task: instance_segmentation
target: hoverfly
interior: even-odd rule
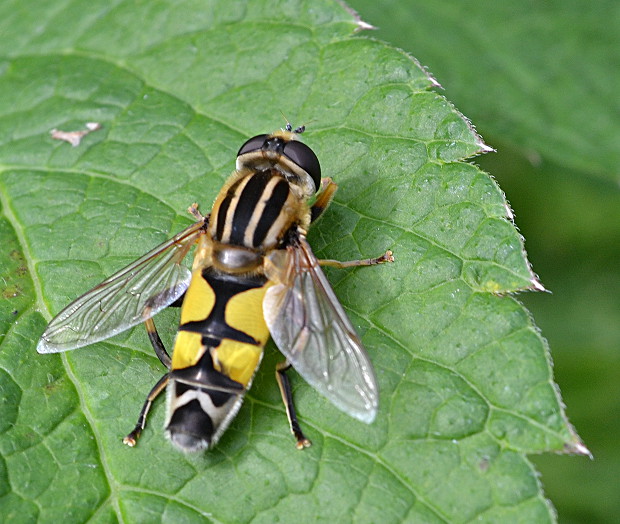
[[[316,259],[305,237],[309,225],[320,217],[329,204],[338,186],[328,178],[322,179],[319,162],[312,149],[297,139],[304,127],[293,130],[288,122],[285,129],[253,137],[240,146],[235,170],[218,194],[210,214],[202,216],[194,203],[188,210],[198,221],[115,274],[67,306],[48,325],[37,346],[38,353],[55,353],[74,349],[106,339],[144,321],[153,349],[168,371],[152,388],[143,406],[135,427],[123,440],[133,447],[145,426],[149,410],[156,397],[167,388],[166,433],[174,445],[184,451],[200,451],[214,445],[237,413],[261,360],[269,334],[287,359],[275,369],[291,430],[300,449],[311,445],[298,425],[286,370],[292,365],[310,385],[348,415],[370,424],[375,419],[378,403],[378,390],[372,366],[359,339],[319,265],[345,267],[377,264],[394,261],[390,251],[375,259],[346,262]],[[157,333],[152,317],[167,306],[181,306],[180,323],[171,358]],[[193,245],[197,245],[191,271],[181,263]]]

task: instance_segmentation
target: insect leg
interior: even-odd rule
[[[311,441],[305,437],[299,425],[294,407],[290,382],[285,372],[292,366],[288,361],[285,361],[276,365],[276,377],[285,406],[292,434],[294,435],[297,441],[296,446],[300,450],[311,445]]]
[[[169,370],[171,366],[171,359],[161,339],[158,334],[156,327],[152,318],[148,318],[144,323],[151,343],[157,356],[164,366]]]
[[[394,262],[394,257],[391,250],[389,250],[379,257],[370,259],[347,261],[343,262],[335,260],[325,259],[327,260],[318,260],[318,263],[322,266],[330,266],[339,268],[343,268],[359,266],[367,266],[380,264],[390,262]]]
[[[193,203],[187,210],[189,214],[190,214],[200,221],[203,221],[205,225],[207,224],[210,216],[210,212],[206,215],[202,215],[202,213],[198,210],[199,206],[197,203]]]
[[[154,387],[150,391],[138,417],[138,421],[134,429],[123,439],[123,443],[131,447],[135,446],[138,439],[146,424],[146,420],[151,406],[153,402],[157,397],[167,386],[169,379],[169,374],[166,374],[158,380]]]
[[[144,309],[143,316],[149,318],[146,318],[144,323],[151,343],[156,354],[164,366],[169,370],[171,366],[171,359],[164,345],[159,336],[154,322],[150,316],[150,309],[148,306]],[[180,297],[167,307],[181,307],[185,296],[185,292]]]
[[[311,222],[315,222],[322,214],[329,205],[333,198],[335,193],[338,188],[337,184],[333,182],[331,178],[323,178],[321,181],[321,189],[314,203],[311,207]]]

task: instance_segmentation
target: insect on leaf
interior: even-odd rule
[[[437,522],[518,515],[522,520],[551,519],[551,509],[524,453],[575,447],[580,442],[568,425],[552,377],[546,346],[524,308],[505,293],[537,287],[501,191],[489,176],[464,160],[487,148],[460,113],[432,87],[436,84],[412,58],[388,45],[355,34],[361,23],[338,2],[184,2],[180,4],[119,2],[103,10],[94,5],[65,12],[56,3],[26,1],[1,5],[3,64],[0,73],[2,136],[0,140],[0,232],[5,246],[0,264],[5,300],[1,301],[0,402],[0,520],[54,521],[70,519],[136,521],[145,517],[174,522],[204,518],[218,522],[287,521],[294,514],[302,521]],[[184,210],[195,201],[206,214],[224,179],[232,172],[237,148],[250,136],[271,131],[281,123],[280,111],[297,124],[308,124],[303,140],[318,154],[323,172],[341,186],[334,202],[308,236],[309,243],[319,257],[344,260],[372,257],[393,249],[395,265],[325,272],[367,350],[379,383],[379,413],[371,426],[346,416],[293,374],[296,409],[314,446],[299,453],[292,444],[272,369],[283,357],[271,346],[237,417],[214,451],[194,457],[177,453],[162,437],[163,405],[158,404],[137,448],[128,450],[120,440],[132,427],[145,395],[163,372],[142,328],[63,355],[37,355],[35,346],[49,319],[73,299],[192,223]],[[81,130],[88,121],[102,124],[75,147],[51,138],[50,129]],[[179,313],[167,310],[154,318],[169,348]]]

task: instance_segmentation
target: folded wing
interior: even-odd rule
[[[130,265],[116,273],[74,301],[61,311],[48,325],[37,346],[38,353],[55,353],[74,349],[103,340],[128,329],[151,317],[182,296],[189,284],[192,273],[181,263],[192,245],[202,233],[203,221],[196,223],[154,249]]]
[[[320,267],[305,238],[301,236],[298,246],[287,248],[284,261],[275,259],[273,266],[282,270],[274,285],[268,289],[263,303],[265,319],[273,339],[280,350],[308,383],[344,412],[366,423],[372,422],[376,415],[378,403],[378,390],[372,366],[361,342]]]

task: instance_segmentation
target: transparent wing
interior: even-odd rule
[[[48,325],[37,346],[38,353],[55,353],[74,349],[106,339],[146,320],[172,303],[184,293],[189,284],[191,273],[181,262],[193,244],[202,233],[203,221],[196,223],[154,249],[139,259],[90,290],[63,309]]]
[[[301,237],[299,246],[287,249],[284,260],[272,260],[274,268],[282,268],[280,273],[275,279],[278,283],[268,289],[263,303],[265,319],[273,339],[280,350],[308,383],[340,409],[363,422],[370,423],[375,419],[378,403],[378,390],[372,366],[361,342],[320,267],[305,238]]]

